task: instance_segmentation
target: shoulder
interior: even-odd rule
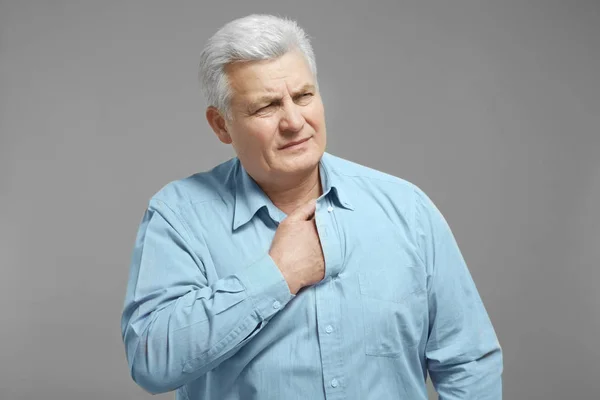
[[[377,197],[388,196],[392,199],[410,204],[414,204],[416,197],[424,193],[416,184],[405,178],[398,176],[346,159],[327,153],[323,156],[326,157],[331,171],[339,177],[343,182],[349,186]]]
[[[206,171],[198,172],[186,177],[172,181],[166,184],[152,196],[149,202],[151,208],[157,204],[166,206],[175,212],[204,203],[208,203],[216,201],[227,201],[232,195],[231,180],[231,176],[234,172],[235,162],[235,158],[232,158]]]

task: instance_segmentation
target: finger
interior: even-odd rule
[[[295,210],[287,217],[299,221],[303,221],[310,220],[314,215],[316,208],[316,199],[311,199],[306,203]]]

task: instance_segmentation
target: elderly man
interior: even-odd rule
[[[221,142],[232,145],[237,156],[209,170],[168,184],[151,198],[137,234],[122,321],[122,333],[133,380],[152,394],[177,390],[177,399],[288,399],[427,399],[426,378],[428,371],[441,399],[501,399],[502,352],[497,337],[448,224],[431,200],[415,184],[327,153],[324,110],[317,83],[316,65],[310,42],[296,22],[266,15],[253,15],[227,23],[208,42],[201,56],[200,75],[208,102],[207,121]]]

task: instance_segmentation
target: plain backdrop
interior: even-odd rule
[[[499,1],[245,1],[229,2],[116,0],[86,1],[5,0],[0,7],[0,400],[58,399],[150,399],[129,377],[120,330],[120,318],[134,237],[149,197],[166,183],[212,167],[234,156],[232,147],[221,144],[206,123],[197,76],[198,56],[207,38],[227,21],[252,13],[271,13],[296,19],[312,37],[327,117],[328,152],[414,182],[429,194],[449,222],[481,294],[504,351],[504,399],[597,399],[600,392],[600,295],[597,290],[600,278],[600,1],[503,0]],[[174,398],[171,393],[154,398]]]

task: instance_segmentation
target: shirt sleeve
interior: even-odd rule
[[[441,400],[477,399],[482,400],[498,400],[502,398],[502,383],[503,359],[502,350],[491,322],[469,271],[449,226],[441,213],[428,196],[416,187],[416,225],[417,245],[427,272],[427,284],[429,307],[429,322],[428,339],[425,350],[428,369],[432,382]]]
[[[143,388],[152,394],[173,390],[205,374],[233,355],[262,329],[268,321],[294,297],[280,271],[268,253],[248,266],[240,266],[240,272],[220,279],[208,286],[201,254],[208,254],[205,244],[190,234],[181,218],[162,201],[152,199],[139,226],[130,267],[129,278],[121,322],[121,330],[132,378]]]

